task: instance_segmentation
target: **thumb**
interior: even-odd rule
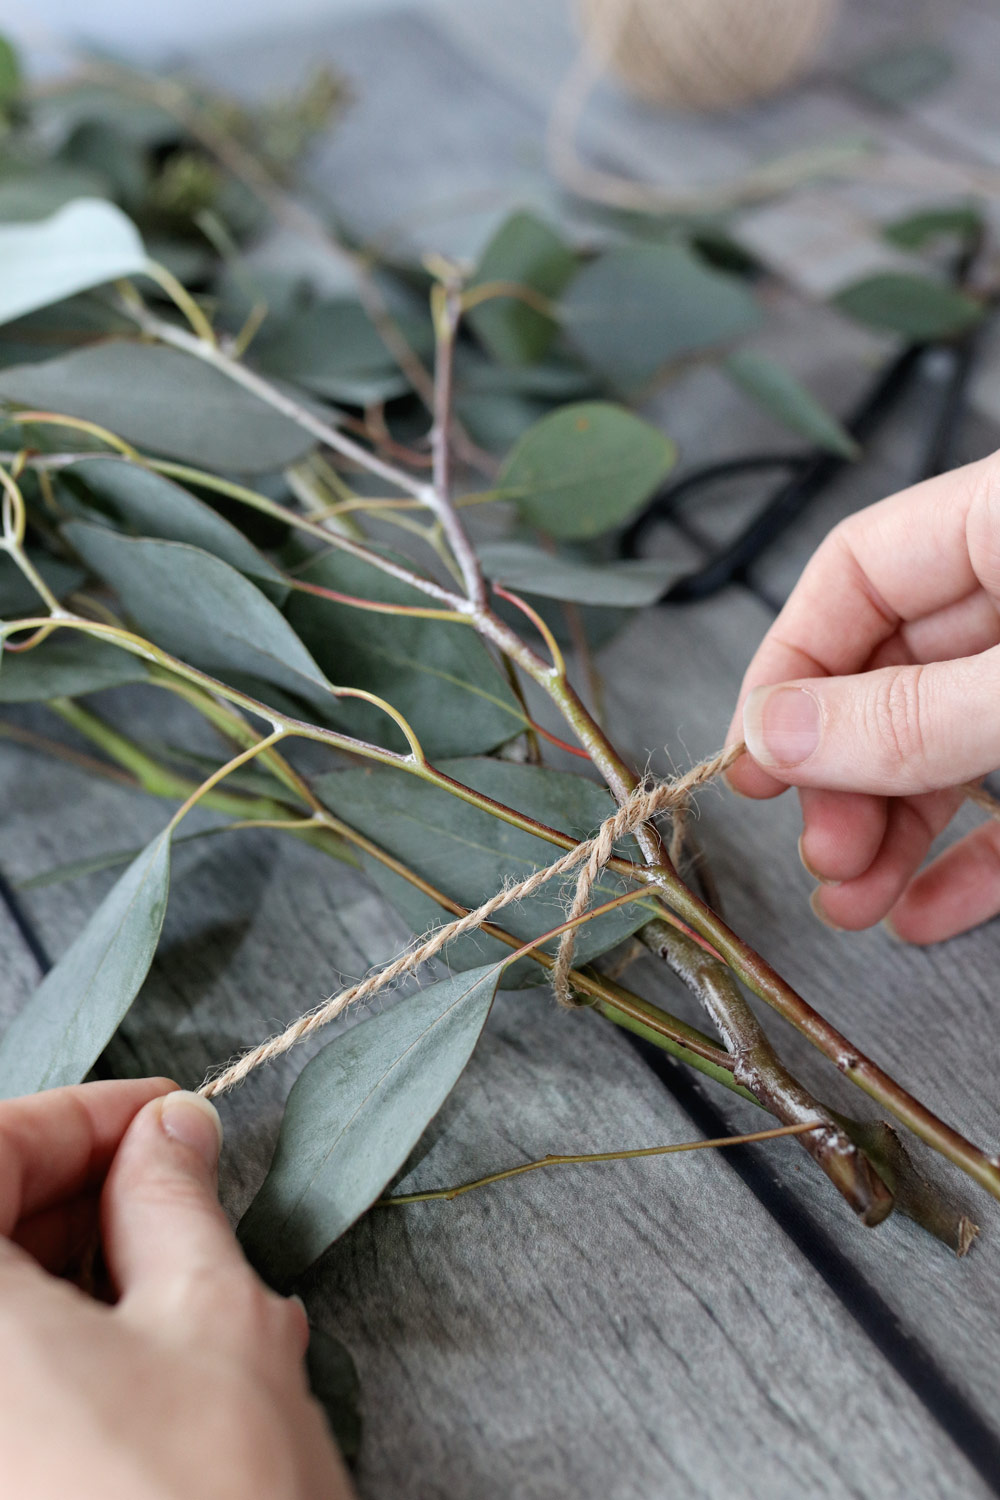
[[[115,1286],[125,1299],[150,1295],[158,1303],[168,1302],[174,1289],[183,1297],[184,1287],[213,1276],[216,1271],[247,1266],[217,1199],[217,1166],[222,1136],[220,1120],[212,1104],[200,1097],[180,1090],[150,1103],[136,1116],[125,1135],[112,1164],[102,1197],[102,1220],[105,1255]]]
[[[744,734],[749,754],[772,775],[787,784],[888,795],[916,794],[952,786],[979,777],[1000,765],[1000,647],[973,657],[924,665],[891,666],[852,676],[812,679],[755,689],[744,703]]]

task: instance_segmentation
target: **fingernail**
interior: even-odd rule
[[[843,883],[824,876],[814,869],[807,858],[804,851],[804,835],[800,835],[797,846],[800,861],[806,871],[811,877],[822,885],[830,887],[835,887]]]
[[[884,929],[889,937],[895,942],[902,944],[906,941],[897,930],[893,922],[891,913],[882,919],[881,925]]]
[[[813,891],[809,899],[813,914],[826,926],[833,931],[840,932],[845,930],[829,918],[820,905],[820,899],[822,892],[822,887]]]
[[[216,1109],[206,1098],[188,1091],[178,1091],[165,1096],[161,1104],[160,1119],[163,1130],[168,1137],[195,1150],[211,1169],[217,1165],[223,1138],[222,1122]]]
[[[819,703],[814,694],[806,689],[781,687],[753,689],[744,706],[744,735],[750,754],[763,767],[786,768],[797,766],[809,758],[819,746],[821,724]]]

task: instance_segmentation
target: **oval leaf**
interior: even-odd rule
[[[534,214],[517,211],[501,225],[484,250],[469,290],[491,282],[525,286],[551,299],[560,294],[576,268],[576,258],[554,231]],[[536,362],[546,353],[557,331],[557,323],[542,311],[513,296],[502,296],[478,303],[467,316],[478,338],[498,361],[513,365]]]
[[[639,510],[668,473],[677,458],[674,444],[656,429],[619,406],[603,402],[586,402],[567,405],[534,424],[521,438],[505,461],[497,484],[504,497],[513,500],[524,519],[553,536],[566,539],[591,537],[625,523]]]
[[[103,200],[84,198],[67,204],[46,220],[31,224],[0,224],[0,323],[5,323],[32,311],[109,281],[142,273],[148,260],[140,236],[131,221],[115,206]]]
[[[360,687],[384,697],[408,718],[428,754],[434,757],[488,751],[516,735],[524,726],[524,714],[477,634],[464,624],[367,612],[293,589],[285,608],[287,620],[321,665],[341,686]],[[424,595],[365,562],[334,550],[318,557],[297,573],[297,578],[353,596],[406,605],[428,603]],[[329,721],[351,733],[394,749],[407,749],[401,733],[386,715],[363,702],[345,700],[328,708]]]
[[[142,680],[146,677],[146,667],[140,659],[106,642],[61,630],[25,654],[5,650],[0,657],[0,703],[36,702],[58,697],[72,697]]]
[[[684,571],[686,564],[662,559],[627,560],[598,564],[549,553],[524,543],[512,541],[481,545],[478,552],[485,575],[519,592],[593,606],[624,608],[639,608],[655,603],[674,579]]]
[[[901,272],[882,272],[862,279],[843,289],[832,298],[833,304],[842,312],[866,325],[891,331],[918,342],[955,336],[969,329],[983,317],[983,305],[960,291],[924,275]]]
[[[747,287],[736,277],[712,269],[680,243],[635,245],[612,250],[583,266],[561,301],[566,329],[589,364],[619,390],[628,393],[652,380],[666,365],[680,357],[728,341],[754,330],[761,321],[760,311]]]
[[[280,613],[254,585],[226,563],[197,548],[178,543],[128,538],[107,528],[82,522],[65,523],[62,533],[87,564],[117,592],[125,611],[149,639],[171,654],[238,687],[248,678],[281,688],[325,709],[330,701],[330,686],[310,654]]]
[[[272,1281],[281,1284],[305,1269],[371,1205],[404,1162],[454,1086],[471,1055],[490,1010],[498,978],[496,966],[490,965],[451,977],[352,1027],[327,1045],[306,1065],[289,1096],[273,1161],[263,1185],[240,1224],[239,1233],[249,1257]]]
[[[150,967],[159,938],[168,897],[170,861],[170,836],[160,833],[123,874],[81,932],[0,1039],[0,1099],[82,1081],[114,1033],[132,1003]]]
[[[488,900],[505,881],[516,882],[558,857],[559,850],[546,840],[516,828],[448,793],[390,768],[375,767],[321,775],[314,783],[317,794],[334,813],[380,846],[389,843],[396,858],[451,899],[471,908]],[[440,769],[461,783],[579,840],[592,835],[613,807],[608,791],[583,776],[489,758],[465,758],[440,763]],[[494,919],[523,942],[565,921],[565,899],[575,885],[574,875],[564,884],[554,880],[535,895],[507,907]],[[363,861],[367,873],[417,933],[442,922],[441,908],[400,876],[366,857]],[[577,932],[576,961],[584,964],[621,941],[648,919],[651,912],[636,902],[588,922]],[[485,957],[509,953],[498,940],[475,932],[448,946],[445,957],[452,967],[482,963]],[[537,984],[545,978],[539,966],[527,957],[503,972],[502,985]],[[611,899],[624,889],[616,876],[605,871],[595,887],[595,901]],[[631,839],[620,846],[619,852],[637,858]],[[550,954],[555,951],[558,938],[543,945]]]
[[[269,597],[275,598],[274,586],[278,586],[279,602],[286,593],[281,574],[245,537],[242,532],[207,504],[180,485],[139,464],[117,457],[87,458],[62,470],[61,477],[81,479],[88,489],[105,504],[117,521],[141,536],[190,544],[214,555],[249,577],[269,582]]]
[[[857,444],[840,422],[830,414],[790,370],[769,356],[747,350],[737,352],[726,361],[723,368],[734,382],[785,426],[826,450],[846,458],[856,458],[860,451]]]
[[[121,340],[93,345],[45,362],[11,367],[0,372],[0,398],[93,421],[116,433],[140,449],[206,468],[248,474],[278,471],[299,460],[315,446],[315,440],[300,427],[196,358],[171,348]]]

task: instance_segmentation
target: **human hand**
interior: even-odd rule
[[[290,1500],[347,1500],[351,1490],[319,1409],[309,1394],[302,1366],[309,1333],[303,1307],[268,1291],[246,1262],[218,1204],[215,1179],[220,1136],[214,1109],[165,1079],[90,1084],[0,1103],[0,1450],[3,1455],[3,1494],[13,1500]],[[105,1259],[119,1300],[112,1307],[96,1301],[61,1276],[99,1226]]]
[[[887,917],[896,934],[912,943],[934,943],[980,923],[1000,912],[1000,824],[990,821],[950,848],[918,874],[923,858],[964,799],[960,786],[1000,765],[1000,458],[998,454],[899,493],[850,517],[833,530],[815,554],[747,670],[728,741],[745,738],[750,754],[738,760],[728,777],[733,788],[751,797],[772,797],[791,785],[799,788],[803,820],[801,860],[821,883],[813,898],[814,910],[832,926],[859,930]]]

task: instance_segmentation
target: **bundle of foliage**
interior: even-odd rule
[[[178,803],[164,830],[138,854],[0,1041],[0,1094],[12,1095],[85,1078],[134,1001],[156,950],[168,894],[171,846],[195,806],[217,813],[216,828],[275,827],[357,867],[418,934],[470,909],[590,835],[640,781],[575,686],[563,652],[659,597],[675,564],[610,560],[613,535],[638,514],[675,462],[673,444],[626,405],[683,359],[714,358],[743,389],[815,445],[850,455],[850,435],[783,366],[739,347],[762,320],[753,266],[716,223],[680,222],[628,234],[596,253],[571,246],[541,218],[517,211],[498,229],[475,266],[381,262],[289,192],[291,165],[344,96],[333,78],[253,115],[178,78],[143,79],[104,64],[29,99],[12,52],[0,52],[0,490],[1,703],[43,703],[150,793]],[[745,996],[745,989],[786,1018],[880,1107],[998,1197],[998,1163],[941,1122],[819,1015],[688,884],[652,822],[619,845],[577,927],[571,987],[577,1000],[802,1131],[801,1144],[866,1225],[899,1208],[960,1252],[975,1231],[914,1169],[894,1128],[833,1112],[787,1072]],[[271,1172],[241,1226],[248,1252],[275,1283],[286,1286],[382,1194],[461,1075],[499,987],[543,983],[566,922],[565,892],[556,881],[444,950],[448,974],[338,1034],[311,1058],[292,1091]],[[926,337],[962,331],[980,315],[978,303],[930,275],[890,273],[846,290],[844,310],[874,325]],[[215,761],[198,746],[141,744],[102,714],[101,692],[135,682],[181,699],[219,736]],[[274,217],[338,254],[356,278],[356,296],[320,297],[301,274],[253,276],[242,252]],[[597,962],[636,938],[681,977],[703,1005],[713,1030],[705,1034],[619,983]],[[968,213],[910,222],[910,240],[969,231]],[[574,773],[545,764],[554,744],[582,760]],[[528,710],[525,684],[559,734]]]

